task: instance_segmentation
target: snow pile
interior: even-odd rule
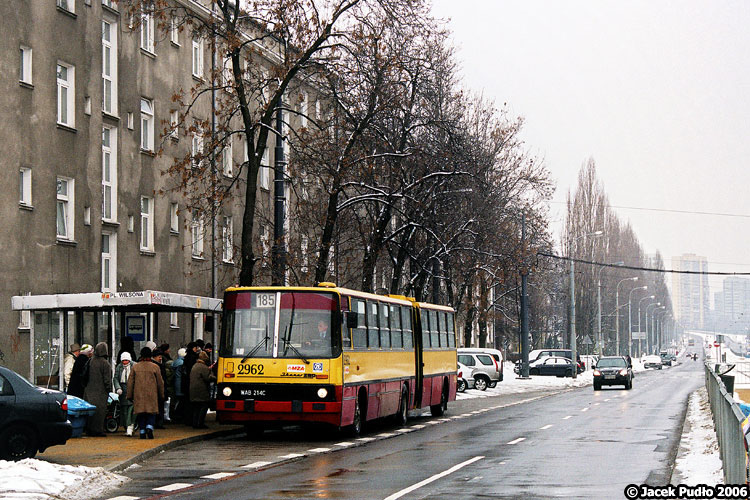
[[[722,464],[708,400],[706,388],[704,386],[690,395],[687,417],[689,431],[683,435],[680,445],[680,451],[675,466],[675,471],[682,479],[684,483],[692,485],[703,484],[723,484]]]
[[[40,460],[26,459],[18,462],[0,460],[0,498],[29,500],[54,498],[68,500],[86,499],[99,496],[104,492],[123,483],[126,478],[107,471],[102,468],[92,468],[81,466],[59,465]]]

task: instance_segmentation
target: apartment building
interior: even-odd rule
[[[691,271],[691,273],[672,273],[672,296],[677,320],[683,328],[692,329],[702,329],[708,327],[710,290],[708,283],[708,278],[706,274],[699,274],[708,272],[708,266],[706,257],[690,254],[685,254],[672,258],[672,268],[677,271]]]

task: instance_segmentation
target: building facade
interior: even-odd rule
[[[691,274],[695,273],[705,273],[709,270],[706,257],[690,254],[685,254],[672,258],[672,268],[676,271],[689,271],[693,273],[672,273],[672,294],[676,319],[683,328],[692,329],[703,329],[708,327],[710,292],[708,284],[708,278],[706,274]]]

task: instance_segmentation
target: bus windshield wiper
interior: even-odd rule
[[[285,353],[287,347],[291,348],[296,355],[306,364],[310,363],[301,353],[291,342],[286,336],[286,330],[285,329],[285,334],[283,337],[282,335],[282,340],[285,346],[284,351]]]
[[[265,342],[267,350],[267,343],[270,338],[268,334],[268,326],[266,326],[264,339],[263,337],[257,345],[242,358],[240,364],[244,363],[246,360],[254,355]]]

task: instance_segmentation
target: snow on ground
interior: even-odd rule
[[[709,403],[706,388],[703,387],[691,394],[686,420],[689,428],[688,432],[683,434],[675,466],[675,473],[685,484],[694,485],[703,484],[714,485],[723,483],[723,477],[722,466]]]
[[[115,487],[124,482],[126,478],[107,471],[102,468],[91,468],[82,466],[60,465],[34,459],[27,459],[17,462],[0,460],[0,499],[16,499],[31,500],[52,498],[67,500],[76,500],[97,497],[105,491]]]

